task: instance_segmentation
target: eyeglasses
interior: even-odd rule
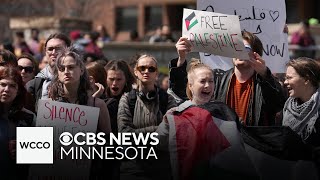
[[[152,66],[139,66],[138,65],[137,70],[141,72],[145,72],[146,70],[147,69],[149,70],[147,71],[152,73],[157,71],[157,68]]]
[[[53,52],[53,50],[58,51],[62,51],[64,48],[60,46],[56,46],[58,47],[48,47],[45,49],[49,52]]]
[[[20,71],[25,70],[26,73],[32,73],[33,71],[33,67],[29,66],[24,67],[22,66],[18,66],[18,67]]]

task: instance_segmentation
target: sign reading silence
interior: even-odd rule
[[[38,127],[53,127],[54,147],[54,152],[53,157],[54,163],[53,165],[49,165],[31,166],[29,174],[34,177],[55,176],[68,177],[69,180],[71,175],[73,178],[74,176],[84,178],[84,179],[89,178],[91,164],[91,160],[85,158],[76,160],[68,159],[61,159],[61,152],[60,147],[62,146],[59,139],[62,132],[68,132],[74,135],[79,132],[96,132],[98,123],[99,114],[100,108],[67,103],[49,100],[44,100],[40,99],[38,103],[38,111],[36,125]],[[72,144],[65,148],[65,150],[77,145]]]
[[[192,47],[191,48],[192,52],[200,52],[209,53],[213,54],[227,57],[245,59],[249,59],[248,53],[245,49],[243,42],[243,39],[241,34],[239,18],[238,16],[218,13],[201,11],[189,9],[184,9],[183,18],[183,22],[182,33],[183,37],[187,37],[191,43]]]

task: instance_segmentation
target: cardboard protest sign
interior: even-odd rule
[[[197,9],[210,12],[225,13],[223,14],[238,15],[242,31],[245,30],[253,33],[259,37],[263,44],[263,58],[266,62],[266,65],[270,68],[273,73],[281,73],[285,72],[285,64],[289,61],[288,40],[288,35],[282,32],[285,25],[286,15],[285,0],[268,0],[270,1],[258,0],[254,1],[248,0],[197,0]],[[200,53],[201,60],[209,65],[214,69],[217,68],[226,70],[233,67],[232,59],[223,57],[219,57],[211,53]]]
[[[245,49],[241,33],[239,20],[238,16],[224,14],[193,10],[191,9],[184,9],[183,17],[183,21],[182,34],[190,40],[192,46],[191,49],[194,52],[204,52],[222,56],[238,58],[245,59],[249,59],[248,53]]]
[[[56,175],[68,177],[68,176],[89,177],[91,162],[91,160],[85,159],[79,160],[65,159],[61,160],[60,155],[60,149],[61,145],[59,137],[62,132],[69,132],[73,135],[79,132],[96,132],[98,123],[99,113],[100,109],[95,107],[86,106],[66,103],[48,100],[39,100],[38,105],[38,110],[36,124],[37,127],[54,127],[54,165],[35,165],[31,166],[30,171],[31,176],[48,176],[46,175],[54,176]],[[71,144],[70,147],[74,145],[75,144]],[[66,146],[65,149],[69,149]]]

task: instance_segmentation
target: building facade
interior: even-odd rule
[[[53,17],[58,18],[80,19],[92,22],[92,29],[99,24],[103,24],[106,28],[110,36],[115,40],[124,41],[128,39],[130,31],[137,31],[139,36],[141,39],[151,34],[156,27],[163,25],[169,25],[173,31],[178,33],[181,31],[182,23],[182,16],[183,8],[196,9],[196,0],[48,0],[44,1],[32,0],[1,0],[0,11],[0,19],[4,26],[0,30],[0,35],[7,34],[3,32],[8,30],[8,18],[26,18]],[[314,17],[320,19],[320,11],[316,11],[320,6],[320,1],[316,0],[310,0],[306,1],[302,0],[286,0],[287,12],[287,23],[296,23],[303,19]]]

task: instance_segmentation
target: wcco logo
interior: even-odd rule
[[[19,144],[22,150],[23,149],[28,149],[26,148],[37,149],[35,148],[40,149],[47,149],[51,147],[49,146],[51,146],[49,142],[19,142]]]
[[[53,164],[53,127],[17,127],[17,160],[17,164]]]

